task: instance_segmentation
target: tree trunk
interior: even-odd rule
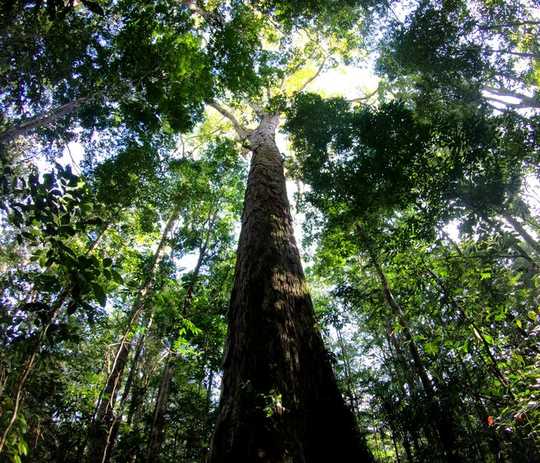
[[[503,235],[506,233],[503,229],[499,221],[491,219],[481,208],[476,207],[471,203],[467,201],[464,201],[465,206],[472,210],[480,217],[491,227],[496,230]],[[530,265],[532,270],[536,272],[538,271],[538,265],[535,259],[528,254],[520,245],[517,239],[511,235],[513,238],[511,245],[517,253],[525,259]]]
[[[390,435],[393,443],[395,454],[396,459],[396,463],[401,463],[401,461],[398,446],[397,441],[396,434],[394,429],[391,429]]]
[[[510,214],[504,211],[503,216],[511,225],[514,229],[521,237],[534,251],[538,255],[540,255],[540,244],[531,236],[520,222],[514,217]]]
[[[155,402],[154,410],[147,451],[146,460],[149,463],[159,461],[159,456],[163,439],[163,433],[166,422],[165,418],[169,397],[170,388],[176,367],[174,359],[169,358],[166,363],[162,375],[157,396]]]
[[[341,351],[341,355],[343,363],[344,369],[344,378],[348,397],[349,401],[349,405],[352,411],[356,414],[358,413],[357,400],[356,395],[354,392],[355,388],[353,387],[352,372],[350,361],[344,339],[340,328],[334,326],[337,336],[338,343]]]
[[[165,416],[169,399],[169,394],[170,388],[176,369],[178,360],[172,351],[167,357],[155,403],[152,422],[147,450],[147,461],[150,463],[157,460],[160,453],[166,423]],[[192,302],[197,282],[202,266],[206,259],[208,247],[217,216],[217,209],[208,220],[208,228],[205,240],[199,250],[199,254],[197,262],[193,272],[191,282],[186,290],[186,294],[182,306],[182,316],[186,318]],[[171,346],[179,334],[177,329],[171,339]]]
[[[213,386],[214,376],[214,372],[211,368],[208,375],[208,380],[206,388],[206,414],[207,418],[210,415],[212,403],[212,396]]]
[[[436,427],[448,463],[457,463],[461,461],[457,453],[455,443],[454,426],[449,416],[450,410],[442,410],[437,398],[433,385],[427,373],[427,370],[421,357],[418,348],[411,331],[403,309],[399,303],[395,299],[385,274],[379,262],[377,254],[372,245],[369,237],[364,231],[362,226],[358,225],[357,228],[360,238],[365,247],[370,259],[372,265],[380,282],[384,299],[396,318],[403,331],[404,336],[407,342],[412,359],[412,365],[421,382],[427,398],[432,421]]]
[[[409,438],[407,430],[406,429],[403,433],[403,444],[405,452],[407,457],[407,461],[408,463],[412,463],[414,462],[412,453],[411,444],[409,440]]]
[[[111,451],[114,444],[111,440],[111,435],[110,431],[114,422],[114,408],[122,380],[124,370],[127,363],[132,346],[130,339],[133,329],[139,321],[145,308],[146,302],[151,293],[155,272],[159,263],[167,238],[177,219],[180,210],[177,206],[172,213],[165,227],[149,268],[146,279],[139,289],[128,317],[127,326],[118,346],[112,368],[109,374],[97,405],[95,415],[89,428],[88,447],[88,462],[93,463],[105,463],[109,460]]]
[[[3,431],[0,440],[0,454],[3,451],[5,444],[13,426],[17,420],[19,411],[23,401],[24,391],[26,383],[30,376],[38,360],[40,350],[49,330],[59,315],[63,306],[70,294],[71,288],[64,288],[60,293],[52,306],[48,315],[48,319],[39,332],[29,356],[24,363],[23,367],[15,384],[15,388],[13,396],[13,411],[6,427]],[[98,234],[96,238],[90,244],[84,256],[91,254],[98,245],[102,238],[110,223],[107,223]],[[37,293],[33,288],[29,301],[35,300]],[[0,397],[2,394],[4,388],[0,388]]]
[[[148,322],[146,322],[146,328],[145,332],[141,334],[137,342],[134,354],[132,358],[128,376],[127,376],[116,415],[115,415],[108,431],[107,441],[111,449],[107,452],[111,452],[116,441],[128,399],[132,390],[139,369],[139,365],[148,332],[153,322],[153,314],[151,314]]]
[[[415,369],[410,368],[411,361],[402,348],[403,341],[397,338],[390,323],[387,323],[386,334],[387,341],[391,355],[395,357],[397,365],[394,369],[394,373],[396,378],[394,381],[399,381],[399,383],[407,386],[412,399],[419,400],[417,399],[419,388],[417,384],[419,379]],[[407,424],[403,424],[404,428],[404,443],[407,438],[406,434],[408,429],[414,442],[418,442],[418,435],[419,431],[423,431],[428,441],[431,442],[437,438],[436,424],[430,419],[426,419],[420,421],[416,427],[407,427]]]
[[[278,115],[263,115],[260,125],[250,134],[248,139],[252,157],[245,200],[229,314],[229,331],[224,362],[223,384],[219,412],[208,461],[212,463],[262,462],[269,463],[313,463],[335,461],[372,461],[355,424],[355,420],[339,393],[328,355],[316,325],[311,299],[305,281],[298,250],[294,238],[281,155],[275,143],[275,132],[279,121]]]
[[[85,102],[89,101],[90,98],[86,97],[82,97],[55,108],[51,110],[33,117],[27,120],[0,133],[0,144],[4,144],[26,134],[35,128],[44,127],[54,123],[62,117],[77,111]]]

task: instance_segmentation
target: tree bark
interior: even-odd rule
[[[157,460],[161,449],[166,422],[165,417],[169,400],[169,393],[171,385],[177,365],[178,360],[173,352],[170,352],[166,360],[155,402],[153,416],[146,456],[148,463],[151,463]],[[217,210],[209,222],[208,231],[205,241],[199,251],[199,257],[193,273],[191,282],[186,291],[186,294],[182,306],[182,315],[186,318],[193,299],[196,284],[202,266],[206,258],[209,241],[217,214]],[[177,330],[171,340],[171,346],[178,334]]]
[[[155,252],[145,280],[139,289],[129,314],[126,329],[121,339],[115,355],[113,365],[100,396],[92,422],[89,427],[88,446],[88,463],[106,463],[109,459],[113,444],[110,431],[114,423],[114,408],[122,380],[124,370],[127,363],[132,346],[130,339],[133,329],[139,321],[146,306],[146,302],[152,291],[154,276],[169,234],[178,218],[180,209],[178,205],[173,211],[162,233],[161,239]]]
[[[162,375],[155,403],[146,457],[148,463],[159,461],[159,456],[163,439],[163,435],[166,423],[166,413],[169,397],[170,388],[176,368],[175,359],[168,358],[166,362]]]
[[[394,429],[391,429],[390,435],[393,443],[395,454],[396,459],[396,463],[401,463],[401,461],[398,447],[396,435]]]
[[[530,21],[521,21],[502,23],[484,26],[480,26],[479,29],[482,30],[500,29],[505,28],[509,28],[519,26],[533,26],[540,25],[540,21],[536,21],[532,20]]]
[[[487,212],[480,207],[475,206],[474,203],[466,199],[462,198],[464,205],[484,220],[491,227],[495,230],[504,235],[506,232],[502,228],[500,221],[490,218]],[[530,264],[531,271],[538,272],[539,268],[537,260],[529,255],[521,246],[518,239],[511,234],[509,235],[513,237],[511,247]],[[504,210],[502,214],[504,218],[506,213]]]
[[[131,360],[129,372],[123,389],[117,412],[108,430],[107,442],[110,448],[109,453],[111,452],[116,442],[118,435],[124,412],[138,372],[141,357],[147,336],[148,331],[153,323],[153,314],[151,314],[148,322],[146,322],[146,328],[145,332],[141,334],[137,342],[134,354]]]
[[[334,326],[336,333],[339,346],[341,351],[341,355],[343,363],[344,369],[344,378],[346,386],[349,401],[349,405],[352,411],[356,414],[358,413],[357,400],[356,394],[354,392],[355,388],[353,387],[352,372],[350,361],[344,339],[340,328]]]
[[[77,111],[84,103],[91,99],[87,97],[81,97],[79,98],[46,112],[33,117],[27,120],[0,133],[0,144],[5,144],[21,136],[25,135],[32,130],[36,128],[47,126],[54,123],[62,117]]]
[[[450,411],[442,410],[437,398],[433,385],[428,375],[427,370],[422,359],[406,318],[404,310],[395,298],[393,294],[385,274],[379,262],[378,256],[371,243],[370,238],[365,232],[362,226],[358,224],[357,229],[360,238],[369,256],[372,265],[380,282],[384,299],[396,318],[403,331],[404,336],[407,342],[412,359],[412,365],[422,384],[428,402],[431,418],[437,430],[448,463],[457,463],[461,461],[456,449],[455,444],[454,426],[449,416]]]
[[[534,251],[538,255],[540,255],[540,244],[533,238],[519,221],[509,213],[505,212],[504,211],[503,216],[507,222],[509,222],[514,229],[521,237]]]
[[[372,461],[355,424],[355,419],[340,395],[328,355],[317,327],[311,300],[304,277],[299,254],[294,237],[281,156],[275,142],[275,133],[279,120],[277,115],[266,114],[248,139],[252,157],[245,200],[229,314],[229,331],[224,362],[223,385],[218,416],[208,461],[212,463],[262,462],[269,463],[313,463],[335,461]]]

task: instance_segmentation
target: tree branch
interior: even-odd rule
[[[241,141],[245,140],[250,135],[250,131],[240,124],[235,116],[228,110],[218,103],[214,101],[208,103],[208,105],[212,107],[216,110],[231,122],[238,136]]]
[[[45,112],[32,117],[16,125],[15,125],[0,133],[0,144],[8,142],[20,136],[26,135],[27,133],[36,128],[49,126],[61,118],[70,114],[78,110],[81,106],[83,104],[91,100],[92,98],[84,96],[86,97],[81,97]]]
[[[300,93],[311,83],[320,75],[327,61],[328,56],[326,55],[325,54],[323,59],[319,65],[314,75],[307,80],[301,87],[298,91],[298,93]]]
[[[527,52],[519,52],[506,50],[494,49],[487,47],[486,51],[490,53],[507,54],[515,56],[524,57],[522,58],[540,59],[540,54]]]
[[[497,24],[493,25],[479,26],[478,29],[483,30],[489,30],[507,28],[519,26],[533,26],[540,25],[540,21],[522,21],[520,22],[514,22]]]
[[[524,102],[520,102],[518,103],[505,101],[496,96],[486,96],[489,105],[496,109],[500,111],[500,110],[505,109],[496,106],[489,101],[494,102],[509,107],[517,109],[540,108],[539,104],[532,105]]]
[[[347,102],[351,103],[368,100],[377,94],[379,90],[379,86],[377,86],[377,88],[372,92],[363,96],[355,98],[349,99],[348,98]]]
[[[252,109],[255,112],[256,116],[261,117],[264,115],[264,110],[261,105],[253,101],[249,101],[248,104]],[[270,98],[268,95],[268,99],[270,100]],[[268,86],[267,89],[268,91]]]
[[[488,99],[510,106],[518,108],[540,108],[540,102],[534,98],[509,89],[486,86],[481,89],[486,92],[492,95],[483,95]],[[509,97],[518,99],[521,101],[518,103],[507,102],[501,99]]]
[[[200,16],[205,20],[207,24],[211,26],[218,27],[222,26],[223,22],[223,18],[218,14],[210,12],[206,10],[195,0],[185,0],[184,3],[189,9]]]

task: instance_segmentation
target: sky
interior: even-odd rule
[[[330,69],[322,74],[310,84],[307,86],[306,90],[322,94],[329,97],[337,96],[341,96],[347,99],[352,99],[361,97],[372,92],[377,88],[378,82],[378,78],[370,67],[366,66],[361,68],[350,66],[341,66],[339,67]]]

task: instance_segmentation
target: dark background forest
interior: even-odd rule
[[[0,16],[0,462],[263,462],[540,463],[540,143],[540,5],[537,0],[2,0]]]

